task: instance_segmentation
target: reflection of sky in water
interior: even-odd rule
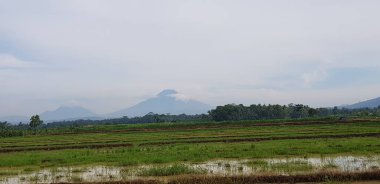
[[[329,166],[333,165],[335,170],[346,171],[361,171],[374,169],[378,169],[380,166],[380,156],[370,157],[338,156],[336,157],[306,158],[268,159],[263,159],[267,164],[264,169],[262,166],[258,165],[253,166],[246,163],[253,160],[215,160],[207,162],[195,164],[191,164],[192,167],[206,170],[208,174],[223,175],[246,175],[267,172],[285,174],[287,174],[286,171],[271,170],[272,165],[284,163],[293,164],[301,163],[304,164],[308,164],[313,167],[312,171],[322,170],[325,166]],[[141,165],[143,166],[129,167],[92,166],[86,167],[66,167],[45,169],[28,174],[21,174],[17,176],[10,176],[1,178],[0,183],[10,184],[23,183],[35,183],[36,178],[38,178],[38,182],[44,183],[57,182],[77,182],[81,181],[85,182],[108,181],[113,181],[139,179],[140,177],[136,174],[142,169],[152,167],[152,165]]]
[[[380,165],[380,158],[379,156],[373,157],[366,157],[344,156],[338,156],[336,157],[332,157],[310,158],[300,158],[278,159],[267,159],[265,160],[269,163],[278,163],[295,162],[299,161],[302,162],[306,162],[313,166],[314,168],[319,169],[323,168],[323,167],[328,165],[332,165],[336,166],[338,170],[343,171],[361,171],[370,169],[374,167],[379,167]]]

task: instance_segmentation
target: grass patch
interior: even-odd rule
[[[75,168],[70,171],[73,173],[79,173],[87,171],[85,170],[87,169],[79,168]]]
[[[38,170],[38,167],[27,167],[23,169],[23,172],[28,172],[26,173],[31,172]]]
[[[18,173],[17,171],[5,170],[0,170],[0,176],[15,175],[19,174]]]
[[[29,178],[29,181],[32,182],[38,182],[39,178],[39,176],[37,174]]]
[[[267,166],[268,164],[268,162],[264,160],[251,160],[253,161],[249,161],[245,163],[246,165],[251,166]]]
[[[269,163],[267,161],[263,160],[253,160],[249,161],[245,163],[244,164],[250,167],[255,170],[264,171],[268,171],[269,169]]]
[[[42,161],[45,161],[44,165],[64,165],[68,166],[73,165],[102,164],[128,166],[142,164],[165,163],[173,163],[181,161],[196,162],[202,162],[214,159],[223,158],[272,158],[281,157],[284,155],[301,156],[306,155],[327,155],[340,154],[361,155],[365,154],[370,155],[380,150],[378,143],[379,138],[358,138],[344,139],[297,140],[281,140],[257,142],[254,149],[245,150],[251,146],[251,143],[215,143],[193,144],[181,144],[168,146],[166,145],[150,147],[117,148],[109,149],[80,149],[66,150],[44,151],[37,151],[10,153],[6,153],[0,154],[0,169],[12,167],[22,167],[41,166]],[[333,143],[338,143],[345,146],[337,148],[327,146]],[[297,150],[291,149],[291,145],[297,145]],[[53,158],[49,162],[45,162],[47,157]],[[374,146],[363,147],[364,144]],[[47,164],[54,161],[57,164]]]
[[[124,160],[118,163],[120,164],[117,165],[122,166],[129,166],[138,165],[138,162],[134,160]]]
[[[95,125],[85,131],[75,134],[45,135],[3,138],[0,144],[0,159],[0,170],[6,170],[10,168],[42,167],[52,167],[95,164],[100,164],[126,166],[133,166],[141,164],[151,164],[174,163],[183,161],[190,162],[203,162],[208,160],[228,158],[241,159],[248,159],[253,158],[257,159],[293,156],[346,154],[357,155],[371,155],[380,153],[380,146],[378,137],[367,137],[304,139],[294,139],[272,140],[268,139],[254,143],[250,142],[236,142],[232,140],[245,139],[287,137],[358,134],[373,133],[380,133],[380,122],[351,122],[336,124],[329,124],[329,122],[318,124],[275,126],[251,126],[260,122],[246,121],[244,122],[200,123],[179,124],[129,125]],[[108,147],[94,148],[94,145],[114,145],[120,143],[132,143],[133,147]],[[59,146],[71,146],[75,145],[89,145],[85,148],[54,150],[50,149]],[[149,146],[138,146],[147,143],[164,143],[159,145]],[[21,149],[26,150],[17,152],[6,152],[3,150]],[[47,150],[27,150],[41,147]],[[90,132],[94,130],[105,130],[99,133]],[[223,142],[206,142],[217,140]],[[250,163],[254,166],[261,163]],[[176,143],[168,145],[168,141]],[[282,123],[287,120],[277,120]],[[182,141],[194,141],[187,143]]]
[[[290,162],[276,163],[270,164],[271,171],[272,170],[277,171],[281,171],[289,173],[303,171],[310,171],[313,169],[312,164],[311,166],[308,162],[300,161],[288,161]]]
[[[337,169],[338,167],[338,166],[332,163],[328,163],[328,164],[322,166],[323,171],[324,170]]]
[[[196,169],[192,167],[182,164],[173,164],[175,165],[167,166],[156,166],[151,168],[141,169],[138,175],[143,176],[171,176],[175,175],[192,174],[198,174],[206,172],[200,169]]]

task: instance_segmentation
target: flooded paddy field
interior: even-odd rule
[[[186,173],[172,171],[165,174],[159,173],[163,170],[170,170],[181,169],[188,172],[192,175],[219,176],[223,177],[228,176],[274,175],[287,176],[298,174],[307,174],[320,172],[355,173],[380,171],[380,155],[374,156],[336,156],[318,157],[302,158],[298,157],[286,158],[258,159],[245,159],[239,160],[227,159],[221,159],[198,163],[155,164],[126,167],[106,166],[99,165],[95,166],[86,166],[64,167],[49,168],[27,173],[23,173],[13,176],[4,176],[0,177],[0,182],[9,184],[26,183],[35,183],[84,182],[105,182],[120,181],[143,180],[150,180],[159,178],[159,180],[165,181],[170,179],[170,175],[186,175]]]
[[[221,183],[249,183],[266,182],[274,178],[276,182],[285,181],[294,181],[297,177],[299,182],[310,181],[340,180],[360,181],[364,180],[377,181],[380,177],[380,122],[376,120],[352,120],[343,122],[331,121],[320,121],[288,122],[252,122],[188,123],[174,124],[170,123],[137,125],[100,125],[88,127],[81,127],[73,132],[68,132],[55,130],[53,135],[47,134],[4,138],[0,138],[0,183],[57,183],[126,182],[133,181],[167,183],[192,183],[192,179],[196,179],[205,184],[214,181]]]

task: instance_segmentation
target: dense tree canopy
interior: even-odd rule
[[[182,122],[193,121],[191,122],[198,121],[204,121],[211,120],[210,116],[205,114],[197,115],[191,115],[181,114],[177,115],[163,114],[156,114],[152,112],[151,112],[143,116],[130,118],[126,116],[120,118],[116,118],[100,120],[85,120],[63,121],[53,122],[48,124],[47,126],[50,127],[58,126],[63,125],[76,125],[101,124],[131,124],[150,123],[171,122]]]
[[[278,105],[260,105],[262,104],[248,106],[232,104],[222,106],[218,106],[214,109],[208,112],[209,114],[214,121],[244,120],[255,120],[278,119],[287,119],[308,118],[315,117],[338,116],[366,116],[370,115],[375,116],[380,116],[380,108],[371,109],[367,108],[363,109],[347,109],[335,107],[333,108],[312,108],[306,105],[300,104]]]
[[[43,122],[40,118],[39,115],[35,115],[31,117],[30,120],[29,126],[33,128],[37,127],[43,124]]]

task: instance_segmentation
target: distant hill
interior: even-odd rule
[[[61,120],[65,120],[84,119],[92,119],[96,117],[98,117],[98,115],[92,112],[91,111],[79,106],[62,106],[53,111],[47,111],[41,114],[40,115],[41,119],[48,122],[50,121]]]
[[[380,106],[380,97],[378,98],[377,98],[361,102],[350,105],[342,106],[345,108],[352,109],[369,108],[376,108]]]
[[[84,119],[95,120],[99,120],[104,119],[104,117],[112,118],[117,117],[115,118],[126,116],[130,117],[143,116],[151,112],[159,114],[167,114],[167,113],[175,115],[181,114],[185,114],[189,115],[207,113],[212,107],[208,105],[193,99],[188,99],[182,94],[180,94],[174,90],[164,90],[156,96],[152,98],[146,100],[140,103],[129,108],[123,109],[113,113],[101,116],[92,112],[89,110],[79,106],[62,106],[52,111],[47,111],[39,114],[42,120],[46,123],[56,121]],[[28,123],[30,117],[22,116],[8,116],[4,117],[0,117],[0,121],[6,121],[13,124],[20,123],[18,122]]]
[[[29,122],[29,119],[31,118],[24,116],[6,116],[4,117],[0,117],[0,121],[7,121],[7,122],[12,124],[16,124],[20,122],[25,123]]]
[[[174,90],[168,89],[161,92],[156,96],[152,98],[148,99],[129,108],[123,109],[108,115],[110,117],[119,117],[126,116],[130,117],[141,116],[145,115],[151,112],[159,114],[165,114],[169,113],[175,115],[184,113],[189,115],[194,114],[199,114],[206,113],[212,108],[211,106],[193,99],[187,99],[181,94]]]
[[[65,120],[67,121],[81,119],[85,119],[96,120],[105,119],[92,112],[91,111],[79,106],[62,106],[52,111],[47,111],[43,113],[40,114],[41,119],[46,123],[52,122],[55,121],[61,121]],[[24,123],[28,123],[30,121],[30,117],[22,116],[8,116],[4,117],[0,117],[0,121],[6,121],[12,124],[16,124],[20,122]]]

